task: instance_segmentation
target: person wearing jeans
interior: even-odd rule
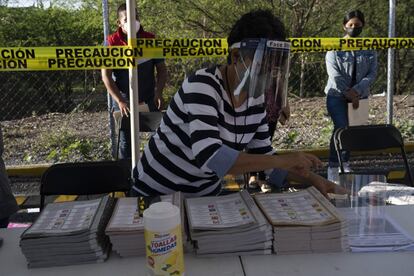
[[[333,141],[333,136],[336,130],[339,128],[348,126],[348,103],[352,103],[354,109],[359,108],[359,100],[367,98],[370,92],[370,87],[376,78],[377,68],[377,55],[375,51],[328,51],[326,55],[326,65],[328,76],[328,82],[325,88],[325,92],[327,95],[327,110],[332,119],[334,125],[334,129],[330,141],[330,148],[328,170],[328,180],[334,181],[338,180],[339,164]],[[346,14],[343,21],[343,29],[346,33],[345,38],[353,38],[359,36],[365,24],[364,14],[360,11],[356,10]],[[349,153],[344,153],[343,158],[345,171],[350,171],[349,164]]]

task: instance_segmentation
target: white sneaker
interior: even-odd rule
[[[327,174],[327,178],[328,180],[333,182],[337,184],[339,183],[339,168],[337,167],[328,167]]]

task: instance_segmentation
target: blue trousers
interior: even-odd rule
[[[334,132],[339,128],[348,126],[348,120],[347,101],[344,97],[338,96],[332,96],[328,95],[326,102],[328,112],[334,124],[334,129],[330,141],[329,163],[328,166],[331,167],[338,167],[339,165],[338,157],[336,153],[333,137]],[[342,159],[345,163],[349,161],[349,152],[344,152],[342,155]]]

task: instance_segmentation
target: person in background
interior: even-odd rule
[[[325,90],[327,96],[326,103],[328,112],[333,122],[334,127],[330,142],[329,161],[327,174],[330,181],[337,181],[339,172],[339,164],[333,140],[333,135],[337,129],[348,126],[348,103],[351,102],[354,109],[359,108],[359,100],[368,98],[371,86],[376,77],[377,69],[377,55],[375,51],[328,51],[326,55],[326,65],[328,76],[328,81]],[[365,26],[365,21],[364,14],[357,9],[346,14],[343,20],[343,29],[346,33],[345,38],[354,38],[359,36]],[[345,153],[342,157],[344,161],[344,168],[345,172],[350,172],[349,161],[349,153]]]
[[[147,104],[150,112],[162,110],[163,104],[163,99],[162,94],[167,78],[167,70],[164,59],[142,59],[138,61],[138,80],[139,104]],[[102,79],[108,92],[111,96],[115,115],[129,116],[129,74],[128,69],[102,69]],[[109,36],[106,42],[107,46],[128,46],[126,4],[121,4],[117,10],[117,31]],[[131,141],[129,124],[126,129],[121,129],[120,136],[120,140],[119,159],[129,159],[131,156]],[[146,32],[141,24],[137,12],[137,17],[135,21],[137,32],[137,39],[155,38],[155,35],[149,32]]]
[[[10,183],[6,171],[4,162],[2,157],[4,150],[3,137],[1,128],[0,124],[0,228],[7,228],[9,221],[10,216],[17,212],[19,208],[10,188]]]
[[[216,195],[220,194],[223,177],[228,174],[235,175],[258,171],[265,171],[271,184],[279,186],[287,185],[287,180],[314,185],[324,194],[336,191],[337,185],[312,172],[312,168],[320,166],[321,162],[313,155],[300,152],[281,156],[275,155],[271,144],[265,108],[265,92],[272,91],[274,100],[279,94],[283,98],[287,91],[290,45],[286,40],[286,33],[283,23],[268,10],[256,10],[243,15],[232,28],[228,37],[229,55],[227,64],[218,65],[200,70],[183,81],[182,85],[172,99],[157,131],[150,139],[138,164],[134,169],[134,184],[131,191],[132,196],[154,196],[173,193],[177,191],[183,192],[185,196],[199,196]]]

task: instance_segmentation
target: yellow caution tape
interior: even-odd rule
[[[146,59],[161,58],[189,58],[212,57],[224,57],[228,55],[228,47],[226,39],[216,39],[139,39],[130,44],[137,47],[121,46],[114,46],[110,47],[100,46],[90,47],[86,46],[72,47],[22,47],[0,48],[0,71],[58,70],[78,70],[108,68],[117,69],[135,67]],[[409,48],[414,48],[414,38],[291,38],[291,53],[304,52],[323,52],[333,50],[339,51],[360,50],[376,50],[392,48],[398,49]]]
[[[290,38],[289,40],[291,43],[291,52],[322,52],[334,50],[337,51],[368,50],[381,50],[390,48],[399,49],[410,48],[414,48],[414,38]]]

